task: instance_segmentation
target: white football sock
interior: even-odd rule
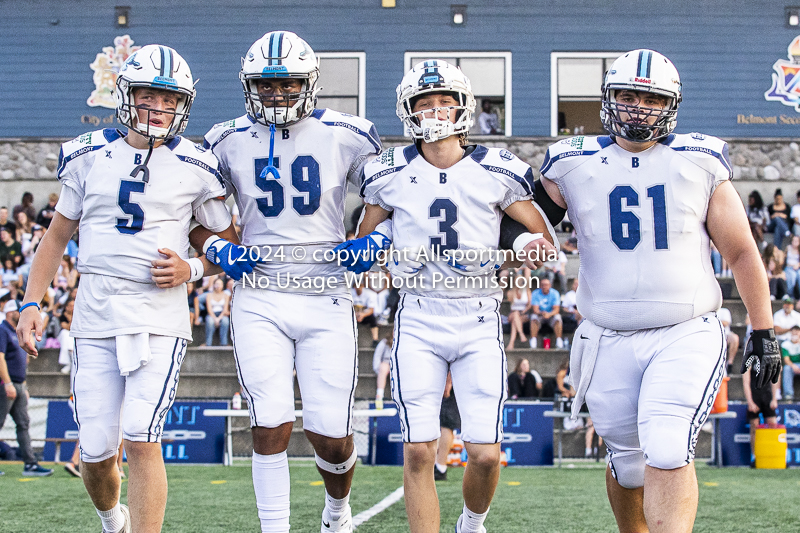
[[[111,509],[106,511],[102,511],[98,509],[95,509],[101,520],[104,531],[115,533],[121,531],[124,526],[124,516],[121,510],[120,503],[119,502]]]
[[[252,465],[252,475],[262,533],[288,533],[290,529],[290,478],[287,454],[285,451],[280,453],[271,455],[263,455],[253,452]]]
[[[350,491],[343,499],[336,499],[329,495],[326,489],[325,498],[325,511],[328,517],[332,520],[337,521],[342,518],[349,505]]]
[[[381,400],[384,396],[384,388],[376,388],[376,398],[381,398]]]
[[[465,504],[463,508],[462,516],[463,518],[461,524],[460,533],[479,533],[488,513],[488,510],[481,514],[475,513],[469,510]]]
[[[439,464],[437,461],[435,464],[436,469],[441,473],[443,474],[444,473],[447,471],[447,466],[445,465]]]

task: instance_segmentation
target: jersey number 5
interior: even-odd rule
[[[458,248],[459,243],[457,230],[452,227],[458,221],[458,208],[450,199],[442,198],[436,198],[429,208],[429,218],[434,219],[440,219],[438,223],[438,230],[441,236],[434,236],[430,237],[430,244],[431,248],[440,248],[443,250],[454,250]]]
[[[626,207],[639,207],[639,196],[636,190],[628,185],[621,185],[614,188],[609,195],[609,205],[611,236],[612,240],[619,249],[627,251],[635,249],[641,240],[641,220],[634,212],[622,210],[622,200],[626,199]],[[668,240],[665,185],[661,184],[652,186],[646,189],[648,197],[652,200],[654,232],[654,245],[656,250],[665,250],[669,248]]]
[[[130,200],[131,193],[136,193],[143,194],[145,191],[146,183],[143,181],[122,180],[120,186],[118,197],[118,205],[123,212],[131,218],[117,218],[116,228],[121,234],[133,235],[141,231],[143,227],[145,213],[140,205]]]
[[[301,216],[313,215],[319,208],[321,192],[319,163],[311,156],[302,155],[296,157],[291,166],[291,179],[292,185],[297,192],[302,193],[298,196],[292,196],[292,208]],[[268,158],[258,158],[254,160],[256,186],[268,196],[256,199],[258,208],[262,215],[268,218],[278,217],[285,207],[284,187],[279,180],[273,178],[272,174],[263,172],[268,164]],[[273,160],[276,168],[280,168],[280,160],[276,156]]]

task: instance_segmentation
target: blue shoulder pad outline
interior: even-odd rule
[[[375,149],[375,153],[381,153],[382,149],[382,144],[376,128],[372,122],[357,116],[323,108],[317,108],[312,111],[310,117],[318,120],[323,124],[327,126],[344,128],[351,131],[356,134],[367,139]]]
[[[221,142],[230,135],[234,133],[246,131],[255,124],[252,118],[248,115],[244,115],[235,119],[215,124],[205,135],[203,141],[203,148],[213,150]]]
[[[730,180],[733,176],[733,166],[730,159],[727,142],[717,137],[694,132],[687,134],[671,134],[661,143],[677,152],[680,152],[688,156],[690,155],[704,157],[704,156],[715,159],[725,168],[729,175]]]
[[[591,156],[606,148],[614,143],[610,136],[578,136],[562,140],[549,146],[542,164],[540,168],[540,173],[544,176],[556,162],[571,158],[582,156]]]
[[[83,155],[99,149],[123,137],[123,134],[118,130],[114,128],[107,128],[102,130],[97,130],[85,133],[74,139],[62,144],[59,155],[59,160],[57,170],[57,178],[61,181],[63,171],[65,170],[68,163]]]
[[[360,196],[364,197],[368,185],[386,176],[397,173],[405,168],[413,159],[419,155],[415,145],[410,145],[405,147],[390,147],[383,151],[380,156],[367,163],[362,170],[362,181],[360,189]]]

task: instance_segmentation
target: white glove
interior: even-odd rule
[[[457,250],[448,250],[449,259],[447,262],[448,266],[455,272],[467,276],[479,276],[488,274],[500,269],[502,262],[502,255],[498,250],[485,247],[482,244],[469,241],[461,241]]]
[[[404,279],[410,278],[417,274],[425,265],[425,260],[419,261],[417,252],[410,248],[404,248],[402,249],[394,249],[390,250],[389,257],[386,264],[387,269],[393,277]]]

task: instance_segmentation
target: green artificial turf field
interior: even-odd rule
[[[604,489],[604,471],[602,465],[578,463],[571,468],[507,468],[502,470],[500,482],[486,525],[488,533],[547,531],[553,533],[617,531]],[[800,517],[796,503],[800,485],[800,473],[796,470],[767,471],[737,468],[717,469],[699,466],[700,502],[695,532],[800,532]],[[163,531],[181,533],[216,532],[259,532],[249,465],[243,462],[232,467],[212,466],[167,466],[170,491]],[[22,478],[20,463],[0,463],[0,469],[7,473],[0,478],[0,533],[100,531],[100,524],[80,479],[70,477],[58,464],[54,476],[47,478]],[[292,461],[292,532],[318,532],[324,489],[312,461]],[[359,467],[355,476],[351,502],[354,516],[376,504],[402,485],[402,470],[398,467]],[[460,485],[463,469],[449,469],[447,481],[437,483],[442,512],[442,532],[451,533],[462,506]],[[357,528],[358,533],[388,533],[409,531],[402,499]],[[123,483],[123,503],[127,484]]]

